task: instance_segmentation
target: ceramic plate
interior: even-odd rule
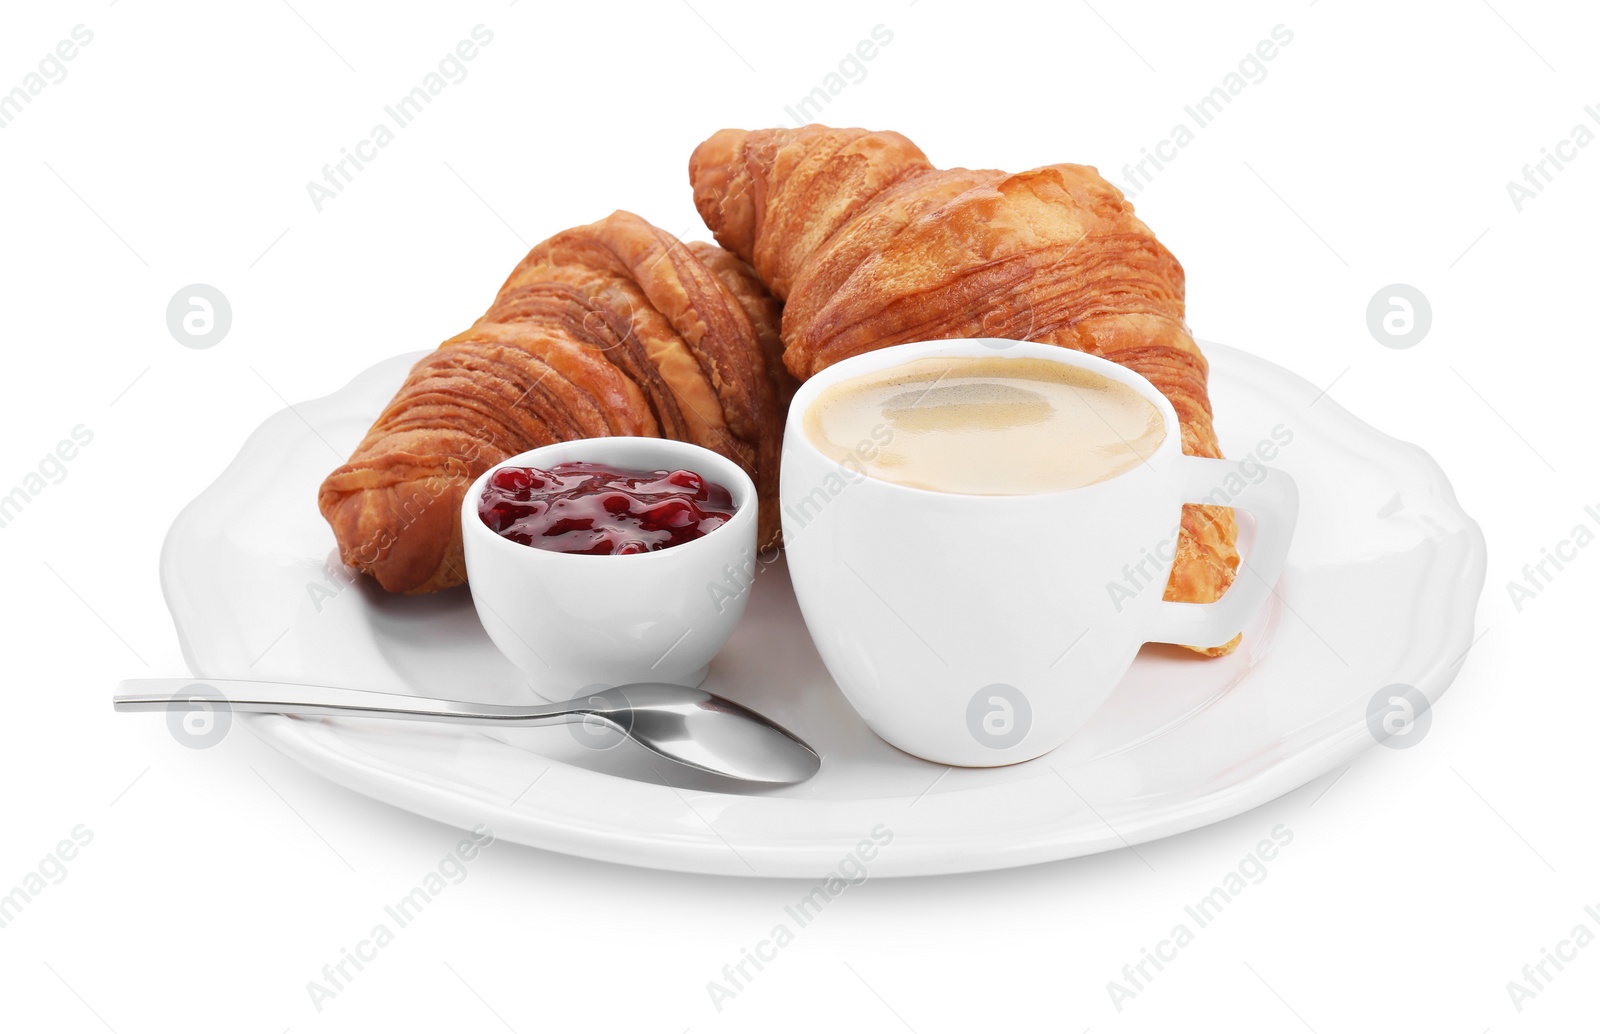
[[[1367,722],[1369,701],[1383,688],[1402,683],[1437,701],[1472,643],[1474,613],[1485,575],[1484,539],[1429,456],[1362,423],[1305,380],[1246,353],[1210,343],[1211,390],[1224,452],[1235,459],[1262,449],[1299,481],[1301,521],[1276,597],[1231,656],[1208,661],[1173,647],[1148,646],[1096,718],[1067,744],[1036,761],[1000,769],[948,769],[904,755],[874,737],[843,700],[812,648],[781,561],[759,575],[744,619],[704,686],[775,718],[814,745],[825,759],[821,773],[805,785],[755,794],[675,772],[628,741],[599,749],[571,726],[501,732],[428,724],[236,714],[234,721],[325,777],[380,800],[462,828],[486,822],[501,839],[597,859],[703,873],[792,877],[825,876],[864,838],[893,836],[869,866],[873,876],[937,874],[1017,866],[1120,848],[1234,816],[1329,772],[1376,742]],[[177,517],[163,549],[162,583],[189,666],[197,678],[257,678],[507,702],[540,700],[484,636],[465,587],[425,597],[391,596],[344,571],[314,501],[320,480],[349,454],[420,354],[386,360],[331,396],[284,410],[259,427],[221,477]]]

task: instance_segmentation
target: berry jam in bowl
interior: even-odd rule
[[[566,461],[547,470],[518,466],[500,466],[490,475],[477,508],[483,523],[502,537],[525,545],[566,553],[597,555],[629,555],[667,548],[698,539],[728,522],[735,510],[729,490],[691,470],[627,470],[600,463]]]
[[[462,499],[461,530],[469,584],[480,621],[493,642],[547,699],[563,699],[637,681],[698,685],[743,613],[756,548],[757,500],[754,485],[738,463],[693,444],[647,437],[605,437],[557,443],[507,458],[478,478]]]

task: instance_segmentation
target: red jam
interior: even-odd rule
[[[479,516],[492,531],[515,542],[557,552],[597,555],[625,555],[665,549],[703,537],[730,520],[735,510],[729,490],[690,470],[650,471],[622,469],[599,463],[565,462],[544,470],[528,467],[504,467],[491,474],[479,503]]]

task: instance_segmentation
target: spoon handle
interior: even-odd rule
[[[199,679],[142,679],[122,681],[112,701],[117,712],[164,711],[176,705],[209,706],[220,710],[320,716],[340,716],[440,720],[464,724],[533,726],[564,723],[581,717],[591,710],[584,703],[529,706],[499,705],[329,687],[254,681]]]

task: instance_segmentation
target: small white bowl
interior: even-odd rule
[[[755,486],[741,467],[717,453],[692,444],[648,437],[601,437],[558,443],[512,456],[479,476],[462,499],[461,530],[469,583],[478,616],[492,641],[546,697],[565,700],[596,688],[658,681],[696,687],[705,677],[711,661],[731,635],[744,610],[755,557],[758,506]],[[626,555],[569,554],[524,545],[502,537],[483,523],[477,509],[489,476],[509,466],[545,468],[564,462],[590,462],[643,471],[689,469],[727,488],[737,509],[729,521],[701,538],[657,551]]]

